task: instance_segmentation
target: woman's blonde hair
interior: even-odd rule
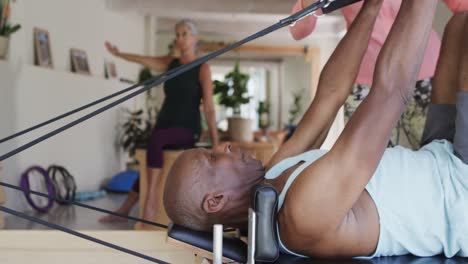
[[[181,26],[182,26],[184,25],[188,27],[192,34],[193,35],[195,36],[198,35],[198,29],[194,21],[193,21],[189,19],[183,19],[181,20],[175,24],[175,30]]]

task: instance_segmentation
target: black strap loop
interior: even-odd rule
[[[77,188],[75,180],[68,170],[61,166],[53,165],[48,168],[47,172],[51,178],[56,190],[56,195],[60,200],[64,200],[66,202],[59,201],[57,200],[58,203],[62,205],[70,205],[67,201],[71,201],[75,199],[76,192]],[[63,195],[62,190],[66,191]]]

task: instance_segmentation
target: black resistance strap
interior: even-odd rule
[[[287,18],[283,19],[276,23],[238,42],[221,49],[196,60],[188,64],[183,65],[169,71],[164,74],[154,78],[151,83],[127,95],[88,114],[48,133],[29,142],[1,156],[0,157],[0,161],[3,161],[39,143],[85,121],[122,103],[161,84],[206,62],[240,46],[270,33],[284,27],[292,24],[315,12],[317,10],[328,6],[332,1],[326,0],[322,0],[294,14]]]
[[[73,230],[42,220],[36,217],[31,216],[6,207],[0,205],[0,211],[4,212],[29,221],[48,227],[52,229],[58,230],[78,237],[116,250],[141,258],[155,263],[168,264],[169,263],[134,251],[111,243],[95,238]]]
[[[291,25],[308,16],[315,13],[316,10],[322,9],[327,13],[357,1],[359,0],[321,0],[304,9],[240,41],[196,60],[188,64],[183,65],[167,72],[166,73],[130,87],[78,108],[39,124],[11,135],[0,140],[0,144],[66,117],[130,91],[131,91],[141,86],[145,86],[119,99],[73,121],[25,144],[1,156],[0,161],[5,160],[49,138],[54,136],[128,100],[155,87],[212,59],[217,57],[242,45],[286,26]],[[157,263],[168,263],[158,259],[144,255],[140,253],[97,239],[58,225],[50,223],[0,205],[0,211],[61,231],[132,255]],[[113,213],[109,211],[75,202],[54,197],[49,197],[48,195],[29,190],[29,193],[46,197],[51,198],[55,200],[59,199],[64,202],[73,204],[94,210],[141,222],[166,228],[166,226],[161,225],[144,220]],[[20,188],[6,183],[0,183],[0,185],[18,190],[25,191]],[[325,8],[329,8],[328,12]]]

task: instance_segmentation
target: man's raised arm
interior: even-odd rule
[[[287,197],[287,202],[292,199],[308,206],[292,209],[291,214],[296,218],[314,215],[320,215],[320,221],[303,222],[299,230],[308,230],[311,236],[329,235],[336,231],[364,190],[375,171],[384,153],[393,128],[399,119],[414,88],[432,27],[433,20],[438,0],[403,0],[399,14],[379,56],[374,78],[374,84],[369,95],[358,108],[331,151],[303,171],[291,187]]]
[[[345,36],[341,41],[325,66],[320,76],[317,92],[311,105],[302,119],[292,138],[284,144],[272,159],[268,167],[272,166],[283,159],[303,152],[313,148],[319,148],[325,139],[338,111],[344,103],[351,90],[356,78],[369,43],[376,19],[379,13],[383,0],[367,0],[360,12]]]

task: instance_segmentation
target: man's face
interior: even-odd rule
[[[224,143],[210,150],[206,149],[200,149],[200,154],[201,159],[199,164],[202,166],[202,171],[206,172],[205,176],[207,180],[212,182],[213,191],[234,190],[240,191],[245,188],[256,182],[264,176],[264,169],[261,161],[257,160],[249,153],[239,148],[233,150],[230,143]]]
[[[248,153],[239,149],[233,150],[228,142],[213,149],[194,149],[184,152],[175,162],[166,183],[164,204],[173,221],[185,221],[178,218],[177,211],[191,212],[189,217],[199,218],[201,223],[208,221],[207,216],[214,217],[218,220],[226,222],[234,226],[245,222],[244,219],[247,214],[250,190],[256,184],[262,181],[264,177],[264,171],[262,163],[254,158]]]

